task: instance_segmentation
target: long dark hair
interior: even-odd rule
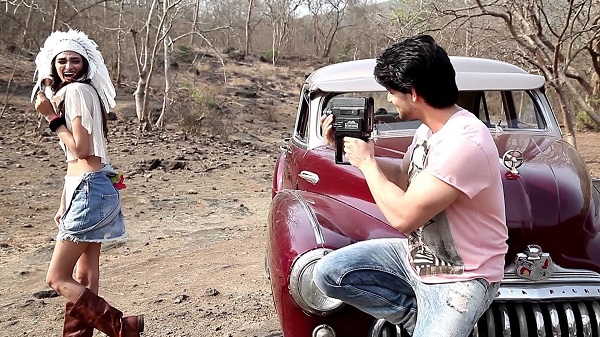
[[[67,82],[63,82],[60,78],[56,69],[55,62],[58,55],[53,58],[52,63],[52,68],[51,72],[53,81],[50,87],[54,93],[58,92],[62,88],[71,83]],[[83,61],[83,68],[74,76],[77,78],[77,82],[84,83],[91,85],[91,79],[88,79],[87,76],[89,69],[89,63],[87,59],[78,53]],[[98,93],[94,88],[99,100],[101,109],[101,116],[102,120],[103,132],[104,137],[108,140],[108,132],[107,111],[104,105],[103,101]],[[58,113],[62,116],[64,116],[64,100],[59,103],[58,108]]]

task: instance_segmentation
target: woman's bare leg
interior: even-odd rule
[[[65,297],[72,302],[76,302],[77,300],[84,291],[86,287],[73,279],[73,270],[78,260],[86,250],[90,244],[83,242],[77,243],[67,240],[56,242],[46,278],[47,284],[61,295]]]
[[[86,249],[80,257],[76,265],[75,280],[89,289],[96,294],[98,294],[99,284],[99,260],[101,247],[101,243],[89,243]]]

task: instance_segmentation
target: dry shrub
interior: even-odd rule
[[[172,108],[171,121],[179,123],[182,128],[190,133],[199,134],[209,134],[226,140],[230,134],[230,127],[223,117],[224,111],[220,96],[225,89],[220,86],[207,86],[200,89],[190,85],[186,85],[177,89],[173,94],[173,103]]]
[[[276,123],[277,121],[277,113],[278,111],[275,106],[274,103],[273,99],[266,100],[266,104],[263,108],[265,121],[271,123]]]
[[[277,118],[277,113],[275,108],[270,106],[265,108],[265,120],[270,123],[275,123],[278,121]]]

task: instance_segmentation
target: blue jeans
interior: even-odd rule
[[[379,319],[384,319],[393,324],[401,325],[414,337],[451,337],[468,336],[476,322],[489,306],[495,297],[499,287],[499,283],[490,284],[482,278],[470,281],[436,284],[422,283],[408,262],[408,244],[406,239],[392,238],[362,241],[332,252],[317,262],[314,271],[314,281],[318,288],[328,296],[339,299]]]

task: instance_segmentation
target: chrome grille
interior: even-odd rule
[[[563,302],[541,302],[537,303],[517,302],[494,302],[478,322],[470,336],[477,337],[584,337],[600,337],[600,305],[598,301],[565,301]]]

